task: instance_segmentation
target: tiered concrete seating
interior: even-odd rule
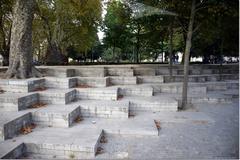
[[[36,78],[32,78],[27,80],[22,80],[6,79],[0,79],[0,84],[2,90],[10,92],[15,92],[26,93],[35,91],[43,87],[44,87],[45,81],[45,79],[43,78],[38,79]]]
[[[110,78],[110,84],[113,85],[136,85],[137,83],[137,77],[130,77],[116,76],[112,76],[108,78]]]
[[[77,77],[77,86],[81,86],[94,87],[106,87],[110,85],[110,81],[109,77]]]
[[[137,67],[133,69],[134,71],[134,75],[137,76],[155,76],[156,74],[156,70],[153,68],[143,68]]]
[[[129,103],[128,101],[124,102],[112,101],[94,100],[82,100],[77,103],[80,105],[81,111],[81,115],[84,117],[90,117],[107,118],[128,118],[129,112]]]
[[[1,112],[0,115],[0,141],[15,137],[16,135],[20,134],[20,129],[25,126],[30,124],[31,122],[31,116],[30,112]]]
[[[39,95],[36,93],[13,93],[7,92],[3,94],[0,94],[0,110],[1,112],[8,111],[18,111],[26,109],[39,102]]]
[[[157,83],[157,84],[165,82],[164,81],[164,77],[162,76],[138,76],[137,79],[138,80],[138,84],[149,83]]]
[[[40,70],[45,76],[58,77],[64,78],[67,77],[71,77],[75,76],[75,71],[74,69],[70,69],[57,67],[52,67],[54,68],[40,68]]]
[[[153,114],[157,112],[177,112],[181,99],[183,75],[183,67],[180,65],[174,65],[172,79],[169,75],[169,69],[168,65],[155,65],[148,64],[144,65],[110,66],[91,66],[39,67],[46,76],[41,78],[33,78],[25,80],[0,80],[0,100],[0,158],[23,158],[24,154],[30,155],[30,158],[95,158],[100,141],[104,132],[113,134],[126,135],[140,135],[157,136],[157,130],[153,119],[147,119],[140,114],[150,112]],[[188,101],[192,103],[199,103],[203,102],[214,103],[230,103],[233,99],[238,97],[239,82],[238,81],[238,68],[233,65],[223,65],[220,75],[219,66],[213,65],[190,65],[189,76]],[[21,135],[19,130],[31,124],[36,124],[36,127],[31,134]]]
[[[61,89],[63,90],[57,89],[50,89],[43,91],[39,92],[39,98],[40,100],[38,101],[48,104],[67,104],[75,100],[76,98],[76,90],[74,89]]]
[[[34,123],[47,126],[56,127],[69,127],[73,124],[76,119],[76,118],[80,117],[80,106],[77,104],[71,104],[67,105],[49,105],[47,106],[32,112],[33,113],[32,115]]]
[[[111,100],[116,101],[118,98],[118,88],[76,88],[76,98],[81,100],[82,99],[99,100]]]
[[[65,89],[72,88],[77,86],[78,80],[77,78],[65,78],[49,77],[45,77],[45,87],[48,88],[56,88]]]
[[[107,76],[122,76],[127,77],[134,76],[134,74],[133,69],[129,68],[122,67],[124,68],[118,67],[116,67],[112,68],[114,67],[110,68],[111,67],[107,68]]]
[[[75,76],[86,77],[105,77],[107,74],[107,70],[103,67],[97,68],[99,67],[85,67],[87,68],[81,67],[77,67],[79,68],[75,68]]]

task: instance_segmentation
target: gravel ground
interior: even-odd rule
[[[100,144],[103,149],[103,153],[96,156],[96,158],[133,159],[163,159],[167,158],[196,159],[200,159],[239,158],[239,101],[235,100],[233,103],[227,104],[212,104],[204,103],[195,105],[196,112],[192,112],[192,114],[199,112],[201,112],[214,121],[210,123],[207,121],[187,121],[180,123],[175,122],[167,123],[161,123],[160,137],[135,137],[111,135],[106,134],[107,143]],[[180,114],[184,116],[184,113]]]

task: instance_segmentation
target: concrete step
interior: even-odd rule
[[[106,87],[108,88],[76,88],[76,98],[81,100],[84,99],[82,100],[87,99],[98,100],[113,100],[113,101],[118,99],[118,88],[112,88]]]
[[[32,112],[32,116],[34,123],[45,126],[58,127],[70,127],[74,122],[80,115],[80,108],[78,104],[74,103],[75,104],[61,105],[49,105],[46,107],[38,109]]]
[[[0,88],[5,91],[12,92],[26,93],[35,91],[41,89],[45,87],[44,84],[45,80],[42,78],[32,78],[24,80],[12,79],[0,79]]]
[[[156,71],[156,75],[169,75],[170,73],[169,69],[167,68],[169,67],[158,67],[157,69],[156,67],[155,73]],[[173,75],[176,75],[177,73],[177,72],[174,68],[173,70]]]
[[[124,96],[138,96],[149,97],[153,96],[153,88],[150,86],[133,85],[126,86],[121,85],[117,86],[113,86],[119,88],[119,95]]]
[[[11,141],[6,141],[8,142],[3,142],[3,144],[0,144],[0,158],[3,159],[12,159],[21,158],[23,154],[24,152],[25,154],[25,147],[24,143],[20,142],[11,143]]]
[[[30,124],[32,122],[31,117],[31,113],[29,112],[1,112],[0,115],[0,140],[4,140],[12,138],[19,134],[20,134],[20,132],[21,128],[25,126]]]
[[[53,77],[45,77],[45,85],[47,88],[51,88],[66,89],[75,87],[77,84],[77,78],[71,78],[67,77],[63,78]]]
[[[141,98],[133,96],[131,97],[125,97],[121,100],[125,101],[129,101],[130,102],[129,111],[132,114],[134,114],[138,112],[151,111],[155,112],[170,111],[177,111],[178,109],[178,104],[177,100],[171,97],[170,97],[158,95],[157,96],[149,97],[141,97]]]
[[[107,118],[128,118],[129,112],[129,102],[110,101],[92,100],[82,100],[77,103],[80,105],[81,109],[81,116],[86,117],[90,117]]]
[[[164,81],[164,80],[163,76],[138,76],[137,78],[138,84],[149,83],[163,83]]]
[[[216,94],[212,95],[209,94],[205,97],[189,97],[190,104],[191,103],[201,103],[205,102],[210,103],[218,103],[216,104],[221,103],[219,104],[224,103],[232,103],[233,98],[231,96],[219,95],[214,95]]]
[[[92,128],[99,129],[103,129],[105,134],[107,135],[109,134],[113,134],[117,136],[123,136],[140,137],[144,137],[148,136],[155,137],[155,139],[158,135],[158,132],[155,124],[153,119],[148,116],[145,115],[147,114],[142,115],[142,112],[138,112],[135,116],[131,116],[130,118],[126,119],[116,119],[96,118],[88,118],[81,121],[80,125],[77,125],[76,128],[86,128],[90,129]],[[96,123],[92,124],[94,120]]]
[[[21,158],[25,159],[26,157],[30,158],[45,159],[55,159],[53,158],[60,159],[92,159],[95,157],[99,143],[103,133],[102,129],[90,129],[82,127],[78,128],[73,127],[66,130],[65,128],[60,128],[46,127],[44,128],[36,127],[32,133],[27,135],[18,137],[17,144],[22,144],[24,145],[22,149],[18,148],[20,146],[14,146],[14,142],[10,141],[5,141],[2,143],[0,143],[0,148],[3,146],[7,147],[7,151],[5,150],[1,155],[1,150],[0,152],[1,158]],[[15,150],[18,149],[18,154],[13,154],[13,150]]]
[[[154,91],[154,95],[156,93],[177,93],[181,94],[182,92],[182,83],[164,83],[156,84],[152,83],[154,84],[150,84],[146,85],[149,86],[153,87]],[[189,86],[192,86],[188,88],[188,92],[191,93],[206,94],[207,92],[207,87],[203,85],[202,86],[198,85],[191,85],[191,83],[189,83]],[[142,84],[145,85],[147,84]]]
[[[46,75],[44,76],[56,77],[63,78],[67,77],[71,77],[75,76],[75,71],[74,69],[70,69],[62,67],[50,67],[46,66],[48,67],[41,67],[39,68],[42,74]]]
[[[204,103],[202,102],[211,103],[217,104],[220,103],[232,103],[233,100],[232,96],[224,95],[224,92],[219,92],[220,91],[216,92],[209,92],[205,95],[193,94],[189,94],[188,92],[188,103]],[[171,97],[177,100],[180,106],[181,103],[181,100],[182,98],[180,94],[165,94],[165,96]]]
[[[227,89],[239,89],[239,80],[228,80],[227,82],[226,80]]]
[[[137,84],[137,77],[130,77],[116,76],[111,76],[110,78],[109,76],[110,82],[110,84],[113,85],[132,85]]]
[[[50,89],[40,92],[39,93],[40,98],[40,102],[48,104],[67,104],[75,100],[76,98],[76,90],[74,89]]]
[[[134,74],[133,69],[124,67],[113,67],[111,68],[107,68],[107,76],[121,76],[125,77],[125,76],[127,77],[134,76]]]
[[[189,83],[189,87],[190,85],[189,89],[196,87],[206,87],[207,89],[207,91],[223,91],[229,89],[238,89],[239,85],[239,82],[235,80],[236,81],[225,81],[209,82],[195,83],[193,82]],[[180,83],[181,85],[183,84],[181,83]],[[168,83],[171,84],[173,83]]]
[[[39,95],[36,93],[16,93],[6,92],[2,94],[0,94],[0,112],[7,111],[17,111],[24,110],[30,107],[35,104],[39,103]]]
[[[236,80],[238,79],[238,75],[228,74],[221,74],[223,75],[215,74],[211,74],[207,75],[190,75],[189,78],[189,82],[206,82],[211,81],[216,82],[214,81],[232,80]],[[181,75],[176,75],[178,76],[174,75],[176,76],[172,76],[172,80],[170,76],[164,76],[164,82],[168,83],[169,82],[183,82],[184,77]]]
[[[220,74],[218,73],[227,74],[238,74],[239,72],[240,71],[235,69],[221,68],[223,69],[217,68],[219,69],[202,69],[202,74]]]
[[[73,68],[75,69],[75,76],[84,77],[105,77],[107,74],[107,72],[105,68],[103,67],[97,67],[99,68],[93,67],[77,67]]]
[[[230,89],[232,90],[227,90],[223,92],[223,95],[230,96],[232,98],[239,98],[239,89]]]
[[[154,68],[134,68],[134,75],[137,76],[155,76],[156,74],[156,72]]]
[[[201,75],[202,74],[202,70],[200,69],[192,69],[190,70],[189,71],[189,75]],[[182,69],[177,69],[176,72],[177,75],[183,75],[184,74],[184,70]],[[210,72],[209,74],[211,74]]]
[[[100,77],[77,77],[77,79],[78,83],[77,81],[78,86],[82,86],[97,87],[105,87],[109,85],[110,83],[110,79],[107,77],[102,77],[98,76]]]

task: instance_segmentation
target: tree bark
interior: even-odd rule
[[[6,37],[7,36],[10,36],[11,32],[10,31],[9,35],[6,35],[5,31],[4,30],[4,23],[3,16],[1,16],[0,21],[0,34],[2,37],[2,41],[0,53],[3,57],[3,64],[4,66],[8,66],[9,62],[9,55],[10,43],[9,45],[10,40],[9,37],[7,42]]]
[[[13,10],[13,19],[11,32],[10,53],[9,62],[9,66],[5,76],[7,77],[5,78],[18,78],[23,79],[35,76],[40,76],[40,72],[38,72],[36,68],[33,67],[32,62],[33,58],[32,49],[32,23],[34,16],[35,2],[36,4],[35,0],[16,0]]]
[[[46,64],[49,65],[63,65],[65,61],[64,60],[64,55],[62,53],[60,48],[56,43],[52,42],[48,42],[48,45],[46,53]]]
[[[186,108],[188,103],[187,98],[188,100],[187,93],[188,88],[189,66],[189,60],[190,52],[192,44],[192,39],[193,29],[195,13],[196,4],[196,0],[192,0],[191,14],[189,22],[187,37],[185,50],[184,65],[184,78],[182,96],[182,103],[180,107],[180,109],[182,109]]]
[[[138,25],[137,38],[136,51],[136,58],[135,63],[139,63],[139,57],[140,43],[140,34],[141,28],[140,24],[136,24]]]

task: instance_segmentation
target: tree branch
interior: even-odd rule
[[[187,30],[179,18],[178,16],[177,19],[178,23],[182,26],[181,27],[185,33],[186,31],[187,33]]]
[[[201,23],[195,27],[193,31],[194,32],[195,32],[201,27],[203,23]]]

